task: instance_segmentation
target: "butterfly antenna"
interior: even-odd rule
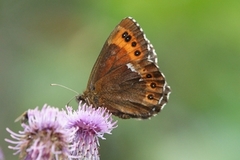
[[[76,91],[72,89],[62,85],[58,84],[51,84],[51,86],[58,86],[64,88],[73,92],[77,94],[77,95],[80,94]]]
[[[73,92],[77,94],[78,95],[80,94],[76,91],[72,89],[62,85],[58,84],[51,84],[51,86],[58,86],[64,88]],[[69,106],[69,103],[77,96],[75,96],[71,98],[66,105]]]

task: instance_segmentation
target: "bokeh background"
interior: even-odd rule
[[[46,103],[61,108],[76,94],[59,87],[51,87],[50,83],[58,83],[69,87],[81,93],[85,89],[91,69],[106,39],[117,24],[126,16],[131,16],[135,18],[144,30],[148,38],[154,46],[158,55],[160,68],[164,73],[172,90],[169,103],[159,115],[149,120],[122,120],[117,118],[119,127],[114,130],[112,135],[105,135],[106,139],[100,141],[100,152],[102,160],[121,160],[125,159],[152,160],[204,160],[224,160],[229,159],[234,160],[240,158],[240,35],[240,0],[223,1],[207,0],[198,1],[194,0],[148,1],[127,0],[119,1],[60,1],[2,0],[0,6],[0,138],[0,146],[4,153],[6,160],[17,159],[12,150],[8,149],[4,138],[11,138],[4,128],[8,127],[16,132],[21,129],[19,123],[14,123],[15,118],[29,108],[41,107]],[[76,102],[72,100],[71,105],[77,107]]]

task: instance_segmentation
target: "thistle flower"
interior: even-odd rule
[[[67,121],[65,112],[61,111],[60,112],[58,108],[54,108],[44,104],[42,110],[38,110],[38,107],[33,110],[27,110],[27,123],[22,123],[23,131],[19,131],[19,133],[15,133],[8,128],[7,129],[11,136],[15,140],[4,139],[8,142],[16,146],[9,146],[10,149],[16,150],[15,154],[20,154],[20,159],[31,160],[50,160],[65,159],[70,156],[72,146],[68,143],[73,141],[74,135],[74,128],[65,128]]]
[[[101,108],[94,108],[91,106],[86,106],[88,105],[80,103],[77,111],[73,111],[72,107],[67,107],[68,121],[67,128],[75,128],[75,137],[73,141],[72,140],[72,145],[76,147],[72,153],[72,157],[73,156],[81,157],[81,159],[85,159],[98,160],[99,158],[98,148],[99,146],[99,139],[97,138],[106,139],[103,137],[105,133],[110,134],[111,134],[112,129],[116,128],[117,127],[116,123],[118,122],[116,120],[114,123],[110,113],[104,108],[100,107]]]
[[[79,103],[79,107],[77,111],[73,111],[72,107],[66,107],[66,111],[51,107],[45,104],[40,111],[37,106],[35,109],[27,111],[20,117],[16,120],[21,120],[21,126],[23,127],[23,131],[19,131],[19,133],[15,133],[8,128],[6,129],[14,140],[4,139],[8,142],[16,146],[9,146],[10,149],[16,150],[15,155],[20,153],[20,159],[29,160],[54,160],[77,159],[85,159],[98,160],[99,156],[98,152],[99,142],[98,138],[104,139],[103,135],[106,133],[111,134],[112,129],[116,128],[116,122],[117,121],[113,122],[111,115],[105,108],[94,108],[85,104]]]

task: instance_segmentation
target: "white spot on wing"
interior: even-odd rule
[[[137,74],[141,76],[141,74],[134,68],[133,64],[129,63],[126,64],[126,65],[128,68],[129,69],[133,72],[139,73]],[[140,81],[144,81],[141,77],[139,80]]]
[[[133,64],[129,63],[126,64],[128,68],[129,69],[133,72],[137,72],[134,67]]]

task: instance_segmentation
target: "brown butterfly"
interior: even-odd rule
[[[112,32],[106,41],[92,70],[88,83],[86,91],[81,95],[77,96],[77,102],[81,101],[85,102],[89,105],[93,105],[95,107],[105,107],[114,115],[124,119],[135,118],[145,119],[157,114],[164,106],[167,102],[170,94],[170,87],[168,86],[164,76],[159,70],[157,63],[157,56],[153,47],[149,40],[148,40],[137,22],[129,16],[120,22]]]

